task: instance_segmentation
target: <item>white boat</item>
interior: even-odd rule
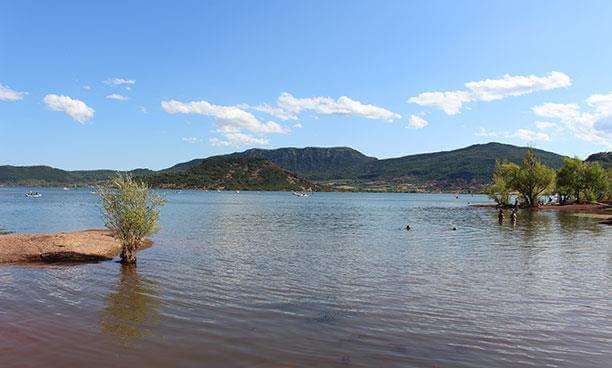
[[[312,194],[311,193],[303,192],[295,192],[295,190],[292,194],[295,196],[300,197],[308,197]]]
[[[30,191],[28,191],[25,195],[26,197],[37,198],[42,196],[42,194],[38,192]]]

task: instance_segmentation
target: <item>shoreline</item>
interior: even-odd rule
[[[547,204],[532,208],[519,208],[524,210],[541,211],[554,211],[575,214],[594,215],[591,217],[601,219],[600,223],[605,224],[612,225],[612,205],[604,203],[596,203],[594,204],[569,204],[565,205],[553,204]],[[488,208],[497,209],[499,205],[495,204],[471,204],[470,206],[477,208]],[[512,206],[504,208],[511,210]]]
[[[74,263],[108,261],[119,255],[122,245],[111,235],[110,231],[101,229],[89,229],[80,231],[48,233],[12,233],[0,235],[0,264],[57,263]],[[153,242],[146,240],[140,250],[150,247]]]

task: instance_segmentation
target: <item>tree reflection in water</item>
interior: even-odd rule
[[[139,276],[135,266],[131,265],[123,265],[121,269],[121,274],[116,291],[110,294],[107,299],[107,307],[102,311],[100,324],[102,332],[108,334],[118,337],[123,344],[128,344],[138,339],[151,335],[150,327],[157,323],[159,318],[157,310],[159,302],[156,295],[156,287],[152,282]]]

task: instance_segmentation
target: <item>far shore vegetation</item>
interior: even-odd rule
[[[562,166],[557,171],[540,162],[532,150],[528,150],[525,155],[521,164],[497,162],[496,166],[491,179],[491,183],[486,189],[486,194],[500,206],[505,207],[512,206],[511,198],[514,194],[520,201],[520,205],[524,207],[536,207],[545,203],[544,197],[548,197],[549,203],[553,196],[557,198],[556,202],[560,205],[573,204],[584,204],[600,202],[610,200],[612,189],[612,173],[611,169],[606,170],[597,162],[586,162],[576,158],[565,158]]]

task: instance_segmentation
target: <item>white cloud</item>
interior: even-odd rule
[[[105,84],[110,85],[124,85],[128,86],[133,85],[137,82],[136,81],[132,79],[118,78],[110,78],[102,82]]]
[[[257,137],[243,133],[240,130],[229,127],[222,127],[217,130],[224,138],[224,140],[214,137],[208,141],[214,146],[229,146],[238,147],[247,145],[252,146],[258,145],[256,146],[266,145],[270,142],[266,139],[261,137]]]
[[[161,106],[167,113],[174,114],[198,114],[213,117],[217,127],[216,132],[225,138],[223,140],[215,137],[210,140],[211,144],[218,146],[266,145],[269,141],[260,135],[271,134],[286,134],[290,133],[290,129],[273,121],[263,122],[250,113],[244,110],[244,106],[225,106],[212,104],[206,101],[193,101],[184,103],[176,100],[161,101]],[[254,136],[243,132],[245,130],[256,134],[260,136]]]
[[[603,117],[607,117],[612,115],[612,93],[604,95],[600,94],[596,94],[589,97],[586,101],[589,106],[594,108],[597,114]]]
[[[273,121],[263,122],[258,119],[252,114],[236,106],[231,106],[215,105],[203,100],[201,101],[194,101],[185,103],[174,100],[161,101],[161,106],[167,113],[174,114],[198,114],[212,117],[216,119],[217,125],[221,127],[231,127],[248,130],[252,132],[265,134],[272,133],[286,134],[290,132],[289,128],[283,126]]]
[[[533,107],[532,110],[537,116],[558,119],[562,126],[575,137],[582,140],[602,145],[608,148],[612,147],[612,132],[602,128],[602,122],[606,119],[612,116],[612,93],[605,95],[597,94],[589,97],[586,101],[587,105],[593,109],[593,111],[583,112],[578,104],[570,104],[546,103]]]
[[[92,87],[88,85],[84,85],[82,88],[85,90],[89,91],[93,88]]]
[[[128,99],[128,97],[118,94],[114,93],[113,94],[107,95],[106,98],[107,99],[122,101],[124,101]]]
[[[530,130],[524,129],[519,129],[515,132],[515,136],[523,140],[530,141],[549,141],[551,137],[547,134],[542,132],[535,132]]]
[[[534,125],[539,129],[542,130],[544,130],[556,127],[556,124],[550,122],[544,121],[534,121]]]
[[[410,103],[415,103],[422,106],[432,106],[440,108],[448,115],[454,115],[459,113],[464,103],[472,101],[472,97],[468,92],[462,91],[448,91],[446,92],[427,92],[419,94],[418,96],[412,97],[407,101]]]
[[[94,110],[85,104],[83,101],[66,96],[53,94],[47,94],[42,101],[52,110],[63,112],[70,116],[74,120],[80,123],[84,123],[87,121],[92,119],[94,115]]]
[[[500,79],[489,79],[478,81],[465,83],[466,88],[470,90],[475,99],[485,101],[490,101],[502,99],[509,96],[519,96],[532,93],[536,91],[556,89],[571,86],[572,82],[570,77],[561,72],[553,71],[547,76],[539,77],[534,75],[524,76],[514,76],[506,74]]]
[[[196,144],[201,142],[201,139],[200,139],[196,137],[183,137],[181,140],[186,143],[191,144]]]
[[[448,115],[459,114],[465,103],[476,101],[490,101],[499,100],[509,96],[520,96],[532,93],[538,91],[567,87],[571,86],[572,82],[570,77],[563,73],[554,71],[548,75],[540,77],[534,75],[524,76],[514,76],[506,74],[501,79],[487,79],[479,81],[474,81],[465,83],[466,90],[425,92],[409,99],[408,103],[415,103],[422,106],[432,106],[440,108]]]
[[[295,128],[299,128],[297,129],[302,128],[303,128],[303,125],[300,123],[296,123],[292,126]]]
[[[268,104],[263,104],[256,106],[252,107],[254,110],[259,111],[278,118],[279,119],[284,121],[289,120],[297,120],[297,116],[294,114],[279,107],[272,106]]]
[[[410,128],[417,129],[421,129],[427,126],[429,123],[428,121],[416,115],[411,115],[409,119],[409,121],[408,125]]]
[[[346,96],[342,96],[335,100],[329,97],[322,96],[306,98],[295,98],[291,93],[284,92],[279,97],[277,101],[278,106],[286,112],[287,116],[294,116],[304,111],[309,111],[323,115],[330,115],[335,114],[344,115],[359,116],[370,119],[390,121],[391,122],[402,117],[401,115],[371,104],[365,104],[359,101],[354,100]]]
[[[22,100],[23,96],[27,94],[26,92],[22,92],[16,91],[7,86],[0,84],[0,101],[15,101]]]
[[[140,112],[145,114],[149,112],[148,111],[145,106],[139,106],[139,108],[138,108]]]

